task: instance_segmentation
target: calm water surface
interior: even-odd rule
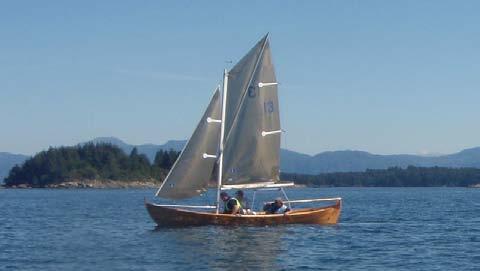
[[[340,196],[345,199],[340,223],[336,226],[291,225],[268,227],[207,227],[157,229],[144,208],[143,197],[151,198],[155,190],[0,190],[0,270],[222,270],[226,269],[245,270],[319,270],[323,269],[350,270],[480,270],[480,189],[452,188],[332,188],[320,189],[299,188],[288,190],[291,198]],[[202,198],[192,200],[203,205],[206,200]]]

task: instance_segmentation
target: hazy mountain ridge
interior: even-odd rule
[[[17,164],[22,164],[29,156],[18,154],[14,154],[6,152],[0,152],[0,184],[3,180],[8,174],[11,168]]]
[[[330,172],[350,172],[363,171],[367,169],[385,169],[391,167],[400,167],[404,168],[410,165],[421,167],[431,167],[435,166],[444,167],[471,167],[480,168],[480,147],[467,149],[457,153],[433,157],[413,155],[378,155],[360,151],[341,151],[325,152],[306,158],[302,157],[303,163],[294,164],[287,164],[291,158],[284,159],[282,155],[281,167],[284,172],[291,172],[309,174],[314,174]]]
[[[425,167],[439,166],[446,167],[471,167],[480,168],[480,147],[463,150],[457,153],[447,155],[435,156],[427,156],[400,154],[398,155],[381,155],[373,154],[363,151],[348,150],[323,152],[313,156],[285,149],[281,149],[280,157],[281,163],[280,167],[282,172],[287,172],[307,174],[314,174],[332,172],[351,172],[364,171],[367,169],[385,169],[391,167],[400,167],[404,168],[410,165],[414,166]],[[178,151],[182,149],[187,140],[171,140],[162,145],[146,144],[136,146],[139,152],[147,155],[152,161],[156,152],[161,149],[166,150],[171,148]],[[91,142],[106,142],[114,144],[129,152],[133,149],[134,145],[130,145],[114,137],[108,137],[95,139]]]
[[[281,149],[281,163],[280,167],[282,172],[286,172],[304,174],[313,174],[333,172],[355,172],[364,171],[367,169],[385,169],[391,167],[400,167],[404,168],[410,165],[421,167],[430,167],[434,166],[447,167],[471,167],[480,168],[480,147],[466,149],[454,154],[435,156],[405,155],[406,154],[394,155],[379,155],[361,151],[348,150],[323,152],[313,156],[296,152],[291,150]],[[187,140],[170,140],[162,145],[148,144],[136,145],[132,145],[114,137],[99,137],[87,142],[100,143],[110,143],[119,147],[129,154],[135,146],[139,153],[145,154],[152,162],[157,151],[173,149],[177,151],[181,151]],[[0,180],[7,176],[9,171],[14,165],[22,163],[30,156],[14,154],[0,152]]]
[[[113,137],[98,137],[88,142],[97,143],[109,143],[117,146],[121,148],[124,152],[128,154],[132,151],[135,146],[139,153],[146,155],[150,161],[153,161],[157,152],[160,150],[168,150],[172,149],[177,151],[181,151],[186,143],[186,140],[168,140],[165,144],[161,145],[150,144],[134,145],[129,144],[117,138]]]

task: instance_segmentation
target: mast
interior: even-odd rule
[[[217,178],[218,176],[217,185],[218,185],[217,190],[216,215],[217,214],[219,213],[220,201],[220,194],[222,182],[223,163],[224,135],[225,125],[226,105],[226,101],[228,85],[228,73],[226,69],[224,69],[223,87],[222,94],[222,100],[221,123],[221,127],[219,145],[219,160],[218,171]]]

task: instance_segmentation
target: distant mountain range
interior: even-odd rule
[[[308,174],[314,174],[330,172],[351,172],[364,171],[367,169],[385,169],[391,167],[406,167],[410,165],[424,167],[440,166],[443,167],[471,167],[480,168],[480,147],[467,149],[454,154],[435,156],[401,155],[377,155],[362,151],[335,151],[323,152],[313,156],[284,149],[281,150],[281,171],[284,172]],[[88,142],[97,143],[110,143],[119,147],[128,154],[136,146],[139,153],[145,154],[152,162],[157,151],[173,149],[179,151],[182,149],[187,140],[171,140],[162,145],[149,144],[135,145],[130,145],[115,137],[99,137]],[[0,181],[4,178],[15,164],[22,164],[29,156],[0,152]]]
[[[144,154],[148,157],[150,161],[153,161],[157,152],[160,150],[168,150],[172,149],[177,151],[181,151],[186,143],[186,140],[168,140],[165,144],[161,145],[148,144],[136,145],[130,145],[119,139],[114,137],[98,137],[88,142],[99,143],[109,143],[117,146],[121,148],[124,152],[128,154],[132,151],[135,146],[140,154]]]
[[[4,178],[7,176],[10,170],[14,165],[23,163],[29,156],[18,154],[14,154],[6,152],[0,152],[0,183],[2,183]]]
[[[432,166],[459,168],[460,167],[471,167],[480,168],[480,147],[467,149],[457,153],[448,155],[434,156],[402,155],[377,155],[362,151],[337,151],[325,152],[312,156],[307,155],[286,150],[282,150],[281,155],[281,168],[283,172],[314,174],[330,172],[353,172],[364,171],[367,169],[385,169],[391,167],[400,167],[404,168],[410,165],[421,167],[434,167]]]

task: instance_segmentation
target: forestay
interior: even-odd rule
[[[221,95],[217,88],[206,111],[197,126],[194,132],[163,183],[156,195],[165,198],[178,199],[192,197],[201,194],[206,188],[210,179],[216,159],[220,134],[221,102]]]

